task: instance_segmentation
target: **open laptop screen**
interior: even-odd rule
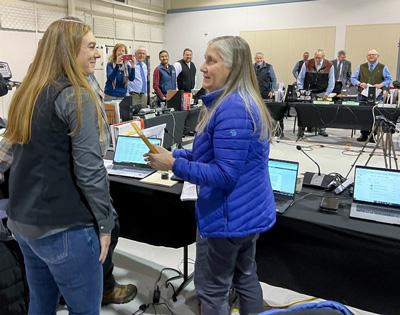
[[[297,176],[298,170],[298,163],[294,162],[279,160],[269,159],[269,169],[270,179],[273,191],[283,195],[294,196]]]
[[[143,154],[149,152],[149,149],[140,137],[128,136],[118,136],[116,148],[114,156],[114,163],[130,164],[137,165],[143,165],[147,164],[144,159]],[[155,138],[148,138],[150,143],[156,145],[161,145],[161,139]]]
[[[400,195],[399,191],[400,183],[400,171],[396,170],[376,168],[356,166],[355,174],[354,187],[353,200],[357,202],[364,202],[399,207],[400,205]]]

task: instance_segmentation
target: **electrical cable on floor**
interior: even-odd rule
[[[144,313],[150,306],[152,306],[154,310],[154,314],[157,315],[157,310],[155,306],[159,306],[161,305],[165,306],[172,315],[176,315],[174,313],[166,303],[150,303],[148,304],[142,304],[137,311],[136,311],[131,315],[140,315]],[[140,312],[142,313],[137,313]],[[161,312],[160,314],[162,314]]]
[[[277,306],[273,306],[269,305],[266,301],[264,301],[268,306],[269,308],[274,309],[285,309],[295,305],[298,304],[312,301],[318,299],[315,297],[311,297],[309,298],[293,302],[285,305]]]

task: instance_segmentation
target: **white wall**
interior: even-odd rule
[[[0,0],[0,60],[8,63],[13,74],[12,81],[22,81],[33,59],[37,49],[37,44],[42,37],[47,26],[42,26],[68,14],[67,0],[40,0],[39,4],[34,1],[8,0]],[[151,68],[153,69],[159,64],[158,53],[163,47],[161,30],[163,21],[163,8],[152,7],[149,3],[158,2],[148,0],[149,4],[138,4],[145,10],[103,2],[99,0],[77,0],[71,2],[75,5],[73,14],[83,19],[87,18],[89,24],[92,18],[107,22],[112,26],[114,22],[125,30],[129,30],[128,26],[132,27],[132,31],[138,25],[144,28],[144,33],[136,32],[125,34],[120,38],[113,37],[116,33],[109,26],[94,30],[97,40],[97,44],[112,45],[120,42],[132,47],[132,50],[140,45],[146,46],[151,57]],[[7,118],[8,108],[15,90],[14,89],[5,96],[0,98],[0,117]],[[96,70],[95,74],[102,86],[105,82],[102,70]],[[109,33],[113,35],[101,36],[97,35]],[[97,68],[103,68],[98,60]],[[154,13],[157,9],[160,13]],[[9,27],[11,20],[13,25]],[[148,9],[153,11],[145,11]],[[129,0],[128,3],[133,3]]]
[[[228,9],[168,14],[165,19],[164,28],[164,48],[169,51],[172,61],[180,59],[184,48],[189,46],[194,52],[194,62],[199,70],[203,60],[203,56],[209,40],[215,37],[225,35],[239,35],[240,31],[284,29],[335,26],[336,30],[335,52],[345,47],[346,25],[355,25],[399,23],[400,0],[382,0],[378,1],[372,0],[320,0],[316,1],[286,4],[257,6]],[[202,76],[198,70],[197,79],[197,88],[201,86]],[[391,69],[394,77],[397,69]],[[302,52],[298,52],[300,60]],[[327,56],[329,60],[335,56]],[[371,42],[371,47],[375,46]]]

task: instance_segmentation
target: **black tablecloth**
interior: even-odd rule
[[[306,193],[314,193],[297,202],[282,215],[278,215],[276,225],[268,232],[261,235],[257,245],[257,256],[258,272],[260,280],[271,285],[283,287],[307,294],[336,301],[380,314],[398,314],[400,307],[400,300],[397,293],[400,281],[399,263],[400,259],[400,230],[398,226],[389,225],[349,218],[349,211],[351,200],[346,190],[340,197],[340,206],[336,215],[317,211],[323,195],[331,196],[334,194],[305,188],[296,198],[298,199]]]
[[[353,106],[338,104],[327,105],[307,103],[289,103],[289,106],[296,108],[298,119],[298,127],[309,127],[353,129],[371,130],[373,125],[373,120],[372,107],[364,105]],[[400,109],[394,108],[375,107],[374,111],[375,116],[382,115],[391,121],[396,122],[400,113]]]
[[[171,188],[140,183],[139,179],[110,175],[110,192],[114,206],[119,216],[121,231],[120,236],[126,238],[158,246],[164,246],[178,248],[195,242],[196,234],[196,226],[194,210],[194,202],[181,202],[180,195],[183,185],[179,183]]]
[[[265,102],[265,104],[269,110],[269,111],[271,115],[274,120],[279,121],[283,119],[288,108],[288,104],[285,102]]]

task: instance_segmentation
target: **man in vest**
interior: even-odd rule
[[[274,96],[274,92],[276,85],[277,79],[272,65],[265,62],[264,59],[264,54],[261,52],[257,52],[254,59],[255,61],[254,66],[255,72],[257,79],[260,92],[263,99],[270,99]],[[283,132],[284,128],[283,120],[279,121],[280,128],[276,130],[276,137],[282,137],[284,136]]]
[[[254,66],[256,75],[258,82],[260,93],[263,99],[269,99],[273,97],[274,92],[276,85],[277,79],[272,65],[265,62],[264,59],[264,54],[261,52],[257,52],[255,56],[255,61]]]
[[[147,54],[145,46],[138,46],[135,52],[135,79],[132,81],[128,81],[127,95],[132,95],[132,105],[141,104],[141,107],[144,108],[147,106],[147,85],[148,69],[146,63],[144,62],[146,58]]]
[[[367,63],[362,64],[356,69],[351,78],[351,83],[355,86],[359,86],[358,93],[359,93],[358,98],[359,101],[366,101],[366,97],[361,94],[362,89],[366,89],[370,84],[378,89],[389,88],[392,78],[391,74],[388,68],[384,65],[378,62],[379,57],[379,53],[375,50],[370,50],[367,55]],[[361,130],[361,136],[356,141],[367,141],[370,131],[365,130]],[[383,98],[382,94],[377,95],[377,100],[382,100]],[[374,142],[373,138],[371,138],[371,142]]]
[[[176,73],[178,90],[182,90],[185,92],[191,93],[192,89],[196,86],[196,68],[193,62],[192,63],[192,58],[193,54],[191,48],[186,48],[183,52],[183,58],[175,63],[174,66]]]
[[[297,79],[297,86],[299,90],[304,89],[311,91],[311,99],[315,100],[318,98],[322,100],[327,100],[328,96],[332,91],[334,87],[335,80],[334,73],[334,69],[329,61],[325,59],[325,51],[322,49],[317,49],[315,53],[314,58],[305,62],[302,67]],[[319,135],[326,137],[328,136],[324,128],[320,128]]]
[[[296,80],[297,80],[298,75],[300,72],[303,64],[308,60],[309,56],[309,52],[304,52],[303,55],[303,59],[297,62],[294,67],[292,71],[292,73]]]
[[[153,87],[158,99],[158,103],[165,102],[168,90],[176,90],[176,72],[174,66],[168,64],[169,60],[169,55],[167,51],[161,50],[159,54],[160,65],[154,70],[153,77]]]

